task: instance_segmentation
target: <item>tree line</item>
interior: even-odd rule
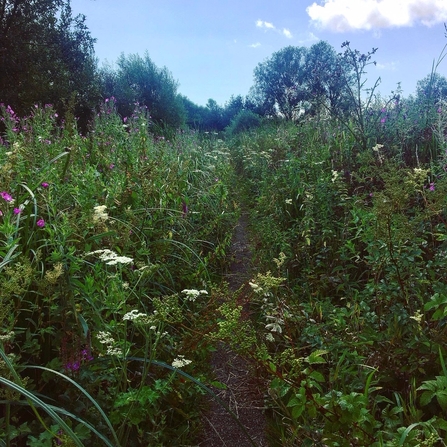
[[[222,106],[210,98],[205,106],[197,105],[178,92],[179,85],[167,67],[158,68],[148,55],[121,54],[114,67],[108,66],[99,67],[94,51],[95,40],[86,26],[84,14],[73,16],[69,0],[0,0],[0,103],[11,106],[19,115],[26,115],[35,104],[52,103],[62,117],[69,111],[79,118],[81,126],[86,126],[100,101],[107,97],[115,97],[118,111],[123,116],[130,116],[136,104],[147,106],[152,119],[160,131],[187,126],[206,131],[220,131],[231,126],[236,130],[256,125],[261,117],[297,120],[302,116],[328,113],[338,116],[353,116],[358,125],[362,124],[360,101],[364,100],[364,75],[376,49],[364,54],[350,48],[348,41],[343,44],[343,53],[338,53],[328,42],[320,41],[309,48],[289,46],[278,51],[254,69],[254,84],[246,96],[233,96]],[[418,99],[426,97],[445,98],[447,94],[447,79],[434,73],[418,83],[417,92]],[[380,80],[371,89],[373,93]]]

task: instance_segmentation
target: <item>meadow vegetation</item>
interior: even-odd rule
[[[419,84],[415,95],[404,98],[399,87],[386,98],[376,92],[379,82],[368,84],[365,77],[377,49],[362,54],[345,42],[339,55],[326,42],[307,48],[286,47],[255,68],[255,84],[248,97],[232,97],[224,107],[211,100],[202,108],[176,93],[177,85],[167,69],[158,69],[148,57],[121,55],[117,70],[93,68],[92,41],[81,18],[72,19],[68,1],[30,2],[22,14],[14,16],[21,3],[14,0],[2,13],[9,14],[12,32],[27,24],[26,30],[47,39],[59,36],[84,63],[82,74],[90,79],[83,90],[39,90],[31,85],[18,94],[9,82],[0,83],[1,117],[0,170],[0,446],[195,445],[201,434],[201,415],[219,384],[211,372],[209,357],[221,341],[251,360],[264,390],[271,446],[445,446],[447,442],[447,284],[447,80],[437,72],[445,52]],[[255,272],[249,283],[250,319],[239,304],[241,291],[230,293],[224,277],[231,261],[229,254],[233,230],[243,210],[249,217],[250,242]],[[33,22],[33,17],[52,14],[63,6],[61,21]],[[2,80],[14,78],[14,70],[2,65]],[[31,46],[20,57],[35,57],[35,47]],[[46,53],[45,60],[69,64]],[[14,32],[3,44],[16,45]],[[50,79],[29,78],[41,86]],[[74,74],[64,65],[67,76]]]

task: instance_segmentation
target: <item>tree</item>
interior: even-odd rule
[[[296,118],[301,112],[305,101],[309,99],[309,93],[306,83],[306,59],[307,49],[303,47],[298,47],[288,46],[279,51],[274,53],[271,58],[266,61],[261,63],[255,68],[254,75],[255,81],[254,90],[251,94],[252,98],[261,103],[261,108],[265,110],[267,115],[276,116],[282,116],[289,120]]]
[[[345,82],[348,77],[349,69],[346,65],[342,64],[335,50],[331,45],[324,41],[321,41],[311,46],[306,55],[305,64],[305,71],[307,88],[309,91],[309,101],[314,112],[326,108],[333,114],[338,110],[346,108],[346,87]]]
[[[20,114],[28,113],[34,103],[52,103],[62,114],[69,102],[74,102],[77,112],[92,108],[98,99],[98,86],[96,82],[96,62],[94,56],[94,41],[85,24],[85,16],[79,15],[73,18],[69,0],[0,0],[0,102],[10,105]]]
[[[117,70],[113,72],[106,68],[102,70],[101,74],[104,93],[108,96],[114,96],[117,100],[118,112],[123,116],[131,116],[136,103],[147,106],[152,120],[163,128],[168,127],[179,127],[185,123],[185,112],[182,98],[177,92],[178,84],[166,67],[158,68],[146,53],[144,58],[136,54],[127,55],[122,54],[117,61]]]

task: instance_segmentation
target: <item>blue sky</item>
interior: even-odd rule
[[[286,46],[309,46],[324,39],[338,51],[345,40],[351,41],[351,47],[365,53],[375,47],[379,48],[374,58],[378,64],[369,68],[367,85],[371,86],[379,76],[382,80],[379,90],[384,97],[388,96],[400,80],[404,96],[412,95],[418,81],[430,73],[433,64],[447,43],[444,26],[447,21],[447,0],[219,0],[71,0],[73,14],[86,14],[88,28],[96,40],[95,51],[101,65],[106,60],[112,67],[121,53],[145,55],[146,50],[157,67],[166,66],[179,83],[179,92],[197,104],[204,105],[210,97],[222,105],[233,95],[246,95],[253,84],[253,71],[257,64],[267,59],[275,52]],[[438,73],[447,77],[447,56],[438,68]]]

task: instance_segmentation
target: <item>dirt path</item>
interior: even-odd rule
[[[237,416],[239,421],[246,429],[252,440],[248,438],[236,421],[217,402],[213,401],[208,412],[203,416],[203,422],[205,429],[203,440],[198,446],[203,447],[241,447],[250,446],[267,447],[265,432],[266,428],[266,422],[263,410],[263,392],[253,373],[253,368],[248,360],[233,352],[229,347],[222,343],[218,347],[211,360],[212,367],[217,380],[223,383],[228,387],[224,390],[215,390],[216,393]],[[234,232],[231,249],[232,260],[227,279],[231,293],[237,291],[251,279],[251,257],[248,245],[247,224],[246,216],[242,215]]]

